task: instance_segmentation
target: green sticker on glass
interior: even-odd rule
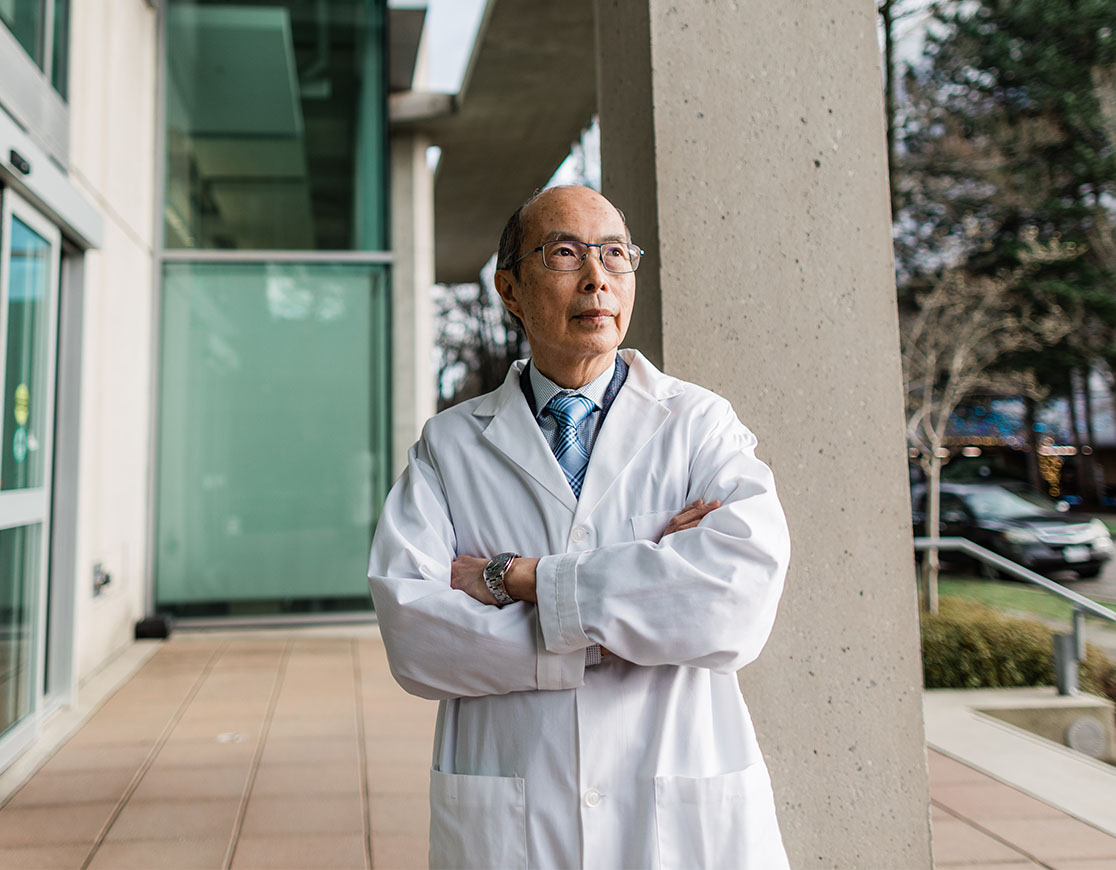
[[[25,427],[19,426],[14,433],[12,450],[14,459],[16,463],[22,463],[26,458],[28,447],[27,431]]]

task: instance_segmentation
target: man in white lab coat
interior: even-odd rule
[[[663,374],[635,351],[618,351],[631,316],[640,251],[631,241],[623,215],[603,196],[585,187],[564,187],[538,193],[511,217],[501,240],[496,286],[508,310],[522,321],[532,350],[530,363],[516,362],[501,388],[430,419],[384,507],[372,547],[369,581],[392,672],[405,690],[440,701],[431,776],[431,868],[719,868],[773,870],[787,867],[768,777],[735,673],[758,656],[772,628],[790,550],[787,532],[769,469],[753,455],[756,441],[724,398]]]

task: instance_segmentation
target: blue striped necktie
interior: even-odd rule
[[[557,442],[554,448],[555,456],[567,479],[575,496],[579,498],[589,458],[589,453],[578,435],[578,429],[583,420],[596,406],[593,401],[582,395],[568,393],[555,395],[547,404],[546,411],[552,415],[558,424]]]

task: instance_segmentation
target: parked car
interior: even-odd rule
[[[1033,492],[1022,494],[1003,485],[988,483],[941,483],[940,535],[965,538],[1041,574],[1071,569],[1084,578],[1096,577],[1115,551],[1112,538],[1104,522],[1067,513],[1065,507]],[[925,484],[912,487],[913,523],[916,535],[925,535]]]

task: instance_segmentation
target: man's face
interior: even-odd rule
[[[541,252],[533,253],[520,262],[518,280],[510,269],[497,272],[496,286],[508,309],[523,322],[537,366],[554,380],[597,376],[609,362],[626,334],[635,295],[635,273],[616,274],[605,270],[596,247],[591,249],[579,271],[555,271],[544,267]],[[604,197],[588,188],[568,187],[545,191],[524,210],[525,242],[519,256],[551,239],[589,242],[628,241],[625,225],[616,208]]]

